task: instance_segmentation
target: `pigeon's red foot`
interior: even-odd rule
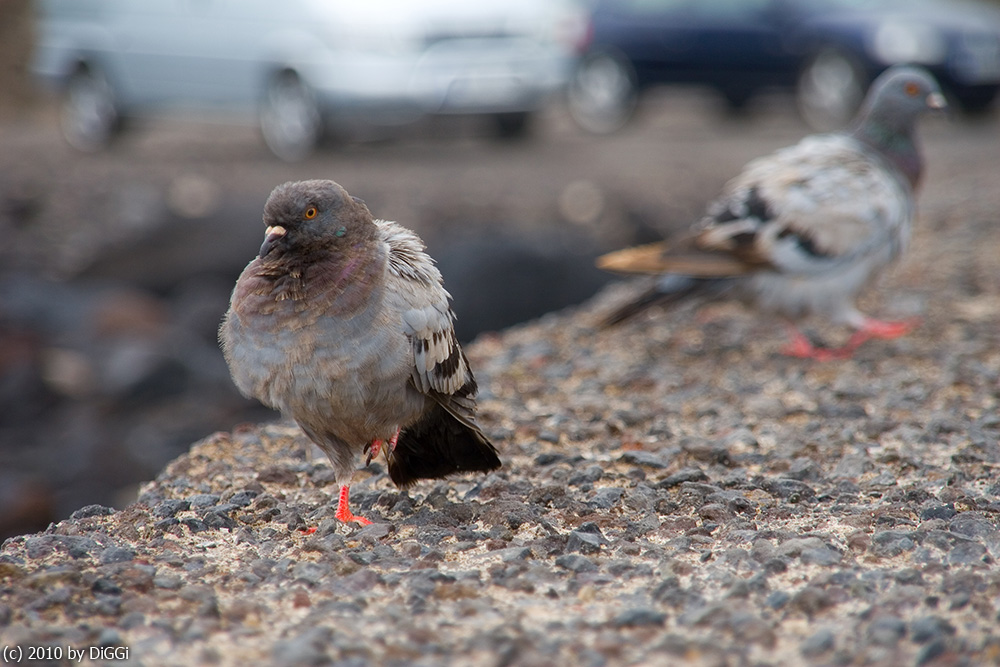
[[[349,485],[342,485],[340,491],[337,509],[334,517],[343,523],[356,522],[362,525],[370,525],[371,521],[363,517],[357,516],[350,511],[348,502],[349,490]]]

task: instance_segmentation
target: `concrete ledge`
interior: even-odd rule
[[[285,425],[248,426],[207,437],[143,488],[138,503],[118,511],[92,505],[42,533],[9,539],[0,551],[0,649],[97,652],[98,659],[148,665],[237,664],[313,665],[760,664],[992,664],[1000,652],[1000,527],[1000,419],[996,418],[1000,368],[1000,309],[995,296],[940,294],[903,271],[892,287],[925,310],[923,326],[907,339],[866,344],[852,361],[819,365],[781,357],[781,327],[734,305],[657,312],[613,331],[594,331],[592,321],[631,288],[617,284],[584,307],[480,340],[468,350],[482,387],[481,422],[501,444],[505,467],[493,475],[419,484],[407,493],[394,489],[379,464],[358,472],[352,493],[355,509],[376,522],[365,529],[336,523],[333,475],[296,428]]]

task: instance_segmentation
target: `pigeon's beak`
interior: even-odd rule
[[[259,257],[265,257],[277,244],[287,234],[287,230],[283,227],[279,225],[266,227],[266,234],[265,239],[260,248]]]
[[[926,103],[929,108],[935,110],[941,110],[946,109],[948,105],[945,97],[942,93],[934,92],[928,95],[926,99]]]

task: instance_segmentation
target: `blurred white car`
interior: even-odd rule
[[[233,114],[258,119],[267,146],[282,159],[297,160],[310,153],[328,125],[350,119],[379,124],[395,124],[414,120],[426,114],[491,114],[501,134],[523,134],[533,113],[565,85],[573,66],[574,49],[586,21],[571,0],[149,0],[38,0],[37,46],[31,67],[37,78],[64,93],[62,124],[67,141],[81,150],[99,150],[111,140],[125,118],[179,110]]]

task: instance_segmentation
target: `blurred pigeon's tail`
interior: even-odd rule
[[[659,277],[653,286],[634,299],[620,306],[604,317],[601,322],[601,327],[611,327],[627,320],[655,306],[667,306],[697,296],[720,291],[732,281],[726,279],[698,278],[675,274],[667,274]]]
[[[501,464],[497,451],[476,424],[459,419],[438,402],[417,422],[401,431],[396,447],[388,458],[388,467],[390,478],[398,487],[406,487],[420,479],[438,479],[457,472],[486,472],[499,468]]]

